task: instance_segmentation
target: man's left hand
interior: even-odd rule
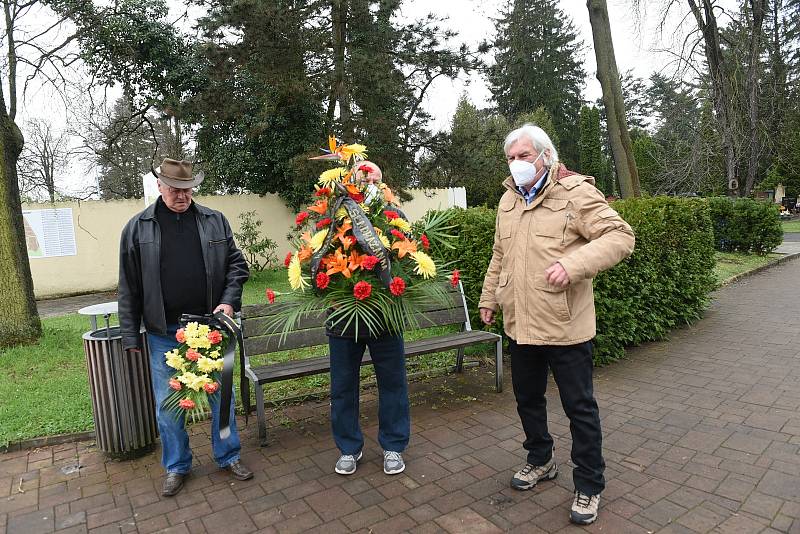
[[[214,310],[214,313],[218,312],[216,311],[221,311],[227,315],[227,316],[232,317],[234,316],[234,311],[231,305],[222,303],[223,304],[219,304]]]
[[[561,264],[556,262],[545,271],[546,278],[548,283],[554,286],[565,288],[569,285],[570,281],[569,276]]]

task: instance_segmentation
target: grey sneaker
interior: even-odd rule
[[[405,470],[405,465],[401,453],[393,451],[384,451],[384,473],[389,475],[398,474]]]
[[[551,460],[545,464],[540,466],[535,466],[528,463],[520,470],[515,473],[511,480],[511,487],[518,490],[528,490],[536,486],[539,481],[555,479],[558,474],[558,466],[552,457]]]
[[[357,467],[357,463],[362,457],[364,451],[360,451],[357,455],[341,455],[335,466],[335,472],[344,475],[349,475],[355,473]]]
[[[570,521],[577,524],[586,525],[593,523],[597,518],[600,496],[599,494],[595,495],[588,495],[576,490],[574,501],[571,508]]]

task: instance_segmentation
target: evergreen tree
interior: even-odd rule
[[[579,143],[579,161],[577,169],[581,174],[592,176],[596,179],[596,187],[608,195],[613,193],[608,174],[609,166],[606,157],[603,153],[603,141],[600,126],[600,113],[596,107],[585,106],[581,108],[579,130],[580,134]]]
[[[560,140],[562,159],[569,165],[574,165],[577,160],[577,123],[582,102],[581,92],[584,85],[585,73],[583,68],[582,45],[570,17],[559,8],[557,0],[508,0],[496,27],[497,35],[494,41],[495,63],[489,70],[490,89],[499,112],[509,118],[515,118],[522,114],[531,112],[542,106],[549,112]]]
[[[539,127],[547,133],[559,153],[559,158],[563,160],[561,144],[562,146],[561,138],[555,126],[551,115],[544,106],[540,106],[531,112],[521,113],[514,122],[514,129],[528,123],[533,124]]]

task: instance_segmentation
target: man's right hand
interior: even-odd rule
[[[141,351],[141,349],[137,347],[133,347],[135,348],[130,348],[126,349],[126,352],[135,353],[140,353]]]
[[[494,324],[495,320],[494,319],[495,311],[488,308],[482,307],[479,309],[480,317],[484,324],[489,325]]]

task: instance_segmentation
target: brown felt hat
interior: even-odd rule
[[[159,168],[152,171],[163,184],[179,189],[189,189],[198,186],[204,180],[204,173],[201,171],[197,176],[192,176],[192,163],[187,160],[177,160],[169,158],[164,158]]]

